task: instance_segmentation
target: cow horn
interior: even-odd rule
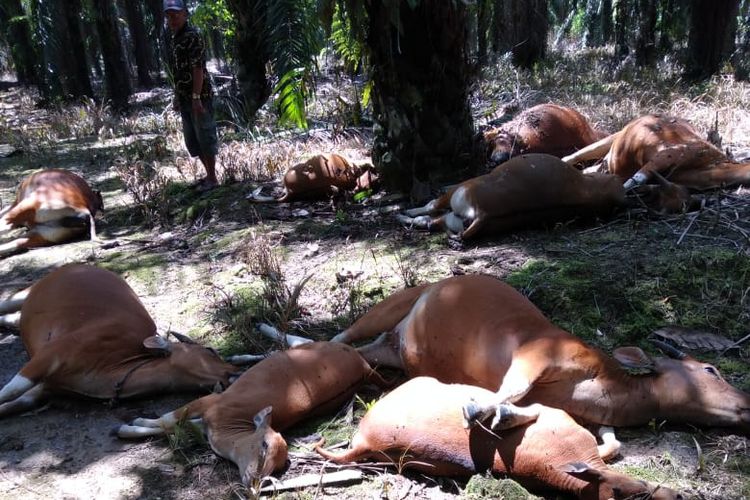
[[[197,344],[196,342],[187,336],[176,332],[171,331],[173,332],[170,332],[177,340],[183,343],[190,344]]]
[[[663,353],[672,358],[679,359],[685,359],[687,356],[687,354],[680,350],[667,343],[652,336],[648,340],[660,349]]]

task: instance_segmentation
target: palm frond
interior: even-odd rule
[[[302,127],[306,127],[305,110],[304,105],[308,91],[313,85],[312,77],[315,67],[315,58],[322,48],[322,31],[316,17],[316,9],[311,0],[276,0],[268,4],[267,21],[270,60],[278,80],[275,90],[277,97],[276,105],[280,113],[280,122],[290,122]]]

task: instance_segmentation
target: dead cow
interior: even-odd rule
[[[127,438],[160,435],[172,431],[180,421],[189,420],[204,427],[211,447],[219,455],[238,465],[244,485],[255,487],[261,478],[281,469],[285,464],[287,457],[287,444],[279,433],[305,418],[330,412],[342,406],[365,381],[373,381],[382,386],[384,382],[370,367],[354,348],[336,343],[318,342],[306,344],[273,354],[248,370],[225,392],[203,397],[157,419],[137,419],[130,425],[123,425],[117,431],[118,437]]]
[[[491,165],[498,165],[515,156],[532,153],[544,153],[559,157],[568,155],[604,137],[606,134],[593,129],[584,116],[572,108],[551,104],[540,104],[522,112],[512,120],[497,128],[484,132],[484,139],[489,144]]]
[[[498,435],[479,425],[468,432],[462,425],[461,405],[469,398],[486,399],[492,395],[488,390],[468,385],[445,385],[430,377],[417,377],[403,384],[377,402],[362,419],[349,450],[335,453],[315,447],[322,456],[339,464],[372,459],[380,461],[387,458],[407,469],[414,469],[430,475],[445,476],[467,476],[488,471],[509,476],[531,489],[557,490],[572,493],[583,499],[600,500],[636,498],[650,498],[656,500],[677,500],[683,497],[669,488],[646,483],[609,469],[602,460],[610,457],[613,451],[608,443],[597,447],[596,438],[562,410],[541,407],[536,422],[504,431]]]
[[[529,154],[516,157],[500,165],[489,173],[466,181],[424,206],[406,211],[406,216],[397,216],[403,224],[428,229],[443,229],[464,239],[470,239],[482,233],[493,234],[508,231],[516,228],[569,219],[579,215],[587,216],[611,212],[625,202],[625,192],[617,178],[606,174],[584,174],[553,156],[542,154]],[[431,216],[446,211],[445,215]]]
[[[373,188],[378,178],[377,174],[373,166],[368,163],[356,163],[341,155],[332,153],[317,155],[304,162],[294,165],[285,173],[283,181],[285,192],[279,199],[262,196],[257,191],[248,196],[249,200],[257,202],[287,202],[303,200],[316,200],[325,199],[337,194],[342,191],[361,191]]]
[[[466,403],[467,425],[494,413],[493,427],[502,428],[534,419],[535,411],[520,406],[536,403],[565,410],[580,422],[616,426],[643,425],[654,419],[708,426],[722,426],[746,434],[750,433],[750,396],[727,383],[714,366],[702,363],[666,346],[661,347],[679,359],[651,358],[637,347],[622,347],[614,351],[614,359],[553,324],[526,298],[510,286],[490,276],[464,275],[397,292],[376,306],[333,340],[348,343],[361,341],[384,332],[377,341],[359,349],[368,362],[404,369],[409,376],[432,376],[444,382],[476,385],[496,392],[492,398]],[[642,375],[631,375],[619,364],[649,372]]]
[[[125,281],[112,272],[88,265],[72,264],[57,269],[33,285],[26,296],[0,305],[0,311],[7,312],[20,308],[20,318],[14,316],[30,359],[0,391],[0,417],[37,406],[47,393],[74,393],[94,398],[113,400],[151,394],[182,391],[209,391],[219,384],[227,387],[237,368],[225,362],[212,350],[193,343],[171,343],[156,334],[156,326],[138,298]]]
[[[14,228],[25,227],[29,230],[24,236],[13,241],[0,245],[0,257],[8,255],[20,250],[56,244],[76,238],[86,233],[87,229],[92,240],[96,240],[94,217],[103,207],[101,193],[91,189],[84,179],[70,171],[59,169],[49,169],[36,172],[25,178],[18,187],[15,202],[1,212],[0,225],[0,234]]]
[[[566,163],[573,164],[583,161],[603,159],[603,163],[609,172],[621,178],[626,189],[652,181],[657,173],[675,184],[698,190],[750,182],[750,163],[739,163],[729,160],[723,152],[699,136],[693,126],[685,120],[661,114],[651,114],[633,120],[621,130],[563,159]]]

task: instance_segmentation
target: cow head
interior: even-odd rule
[[[597,469],[583,462],[574,462],[561,467],[561,471],[589,483],[581,493],[580,498],[595,500],[613,499],[618,500],[635,499],[672,500],[683,500],[683,495],[665,486],[651,484],[608,469]]]
[[[93,208],[97,211],[103,211],[104,209],[104,205],[102,196],[101,191],[97,190],[93,190],[94,197],[94,201]]]
[[[368,163],[366,164],[359,165],[359,175],[356,184],[356,190],[359,191],[370,189],[376,189],[379,181],[379,175],[374,166]]]
[[[237,462],[242,478],[242,482],[253,491],[257,492],[262,478],[283,467],[287,461],[288,451],[286,442],[281,435],[271,428],[271,418],[272,406],[263,409],[254,416],[253,421],[254,429],[248,439],[242,440],[242,447],[237,458]]]
[[[518,142],[519,138],[514,134],[509,133],[501,128],[497,128],[489,130],[484,133],[484,139],[488,145],[489,157],[488,163],[493,167],[503,163],[521,152],[521,146]]]
[[[650,370],[647,383],[659,407],[659,417],[674,421],[707,426],[718,426],[734,428],[745,434],[750,436],[750,395],[737,389],[728,383],[714,366],[701,362],[662,342],[651,340],[671,358],[652,358],[635,346],[616,349],[612,354],[620,363],[628,367]]]
[[[151,355],[165,357],[161,367],[154,368],[164,374],[164,382],[168,384],[172,390],[181,391],[190,391],[201,390],[210,391],[215,388],[217,384],[224,388],[228,387],[236,376],[236,367],[224,361],[214,349],[202,346],[183,335],[171,333],[181,342],[170,342],[161,336],[155,335],[144,340],[143,345]]]

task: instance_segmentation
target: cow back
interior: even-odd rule
[[[203,416],[209,427],[218,428],[251,429],[253,416],[264,407],[273,406],[272,425],[274,429],[281,431],[305,418],[335,410],[352,397],[354,393],[368,377],[371,368],[356,350],[350,346],[338,343],[315,342],[275,353],[248,370],[223,393],[217,402],[207,409]]]
[[[95,360],[104,361],[111,357],[122,361],[123,356],[142,354],[142,340],[156,333],[155,324],[136,295],[123,279],[110,271],[89,265],[71,264],[57,269],[33,285],[21,311],[20,330],[25,345],[31,357],[38,350],[53,342],[65,342],[79,349],[88,349],[87,354]]]

